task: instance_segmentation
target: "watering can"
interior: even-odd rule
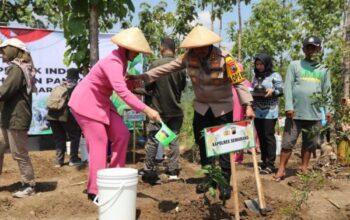
[[[160,130],[156,133],[155,137],[159,142],[161,145],[166,146],[170,144],[177,136],[172,130],[168,128],[166,124],[162,121],[160,121],[161,125],[161,126]]]

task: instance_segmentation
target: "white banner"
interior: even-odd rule
[[[46,134],[52,134],[48,123],[46,120],[46,113],[47,115],[46,104],[47,98],[53,87],[59,84],[66,75],[67,68],[74,67],[73,65],[68,67],[64,65],[63,61],[66,48],[66,44],[63,33],[62,31],[54,31],[38,29],[26,29],[20,28],[0,27],[0,39],[3,41],[9,38],[18,38],[24,42],[31,53],[36,69],[36,74],[38,94],[33,94],[33,104],[32,108],[33,112],[33,117],[29,134],[33,135]],[[100,34],[99,39],[99,55],[101,59],[112,51],[117,46],[112,43],[110,39],[114,34]],[[5,72],[7,65],[0,60],[0,84],[2,84],[6,77]]]

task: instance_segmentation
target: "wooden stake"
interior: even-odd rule
[[[256,155],[256,149],[254,148],[252,148],[252,155],[253,159],[254,171],[256,182],[257,189],[258,193],[259,205],[260,211],[262,215],[266,214],[266,203],[265,201],[263,189],[260,177],[257,160]]]
[[[133,162],[135,165],[136,161],[136,123],[134,120],[133,125]]]
[[[234,153],[230,153],[231,172],[231,182],[233,189],[233,198],[235,213],[235,220],[240,220],[239,208],[238,191],[237,176],[236,165],[234,159]]]

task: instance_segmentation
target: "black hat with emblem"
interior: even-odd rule
[[[308,45],[313,45],[317,47],[321,47],[321,39],[319,37],[315,36],[308,36],[310,37],[306,37],[303,42],[303,47],[306,47]]]

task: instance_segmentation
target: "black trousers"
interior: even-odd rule
[[[277,119],[263,119],[255,118],[254,122],[258,135],[260,143],[261,157],[262,161],[264,165],[272,169],[274,169],[275,168],[276,150],[275,127]]]
[[[60,164],[63,164],[64,160],[64,156],[66,151],[66,141],[71,141],[70,152],[70,161],[73,161],[78,158],[79,145],[80,141],[81,134],[81,130],[79,126],[73,117],[66,122],[56,121],[51,120],[49,121],[53,132],[54,142],[55,140],[56,154],[56,162]]]
[[[195,111],[193,121],[193,129],[196,143],[199,145],[201,164],[203,166],[207,165],[212,164],[214,159],[213,157],[207,158],[206,153],[205,142],[203,134],[203,129],[209,127],[225,124],[233,122],[233,118],[232,111],[226,114],[218,117],[215,117],[210,107],[204,116],[200,114]],[[230,159],[229,154],[219,155],[219,163],[222,171],[225,177],[229,180],[231,173]]]

